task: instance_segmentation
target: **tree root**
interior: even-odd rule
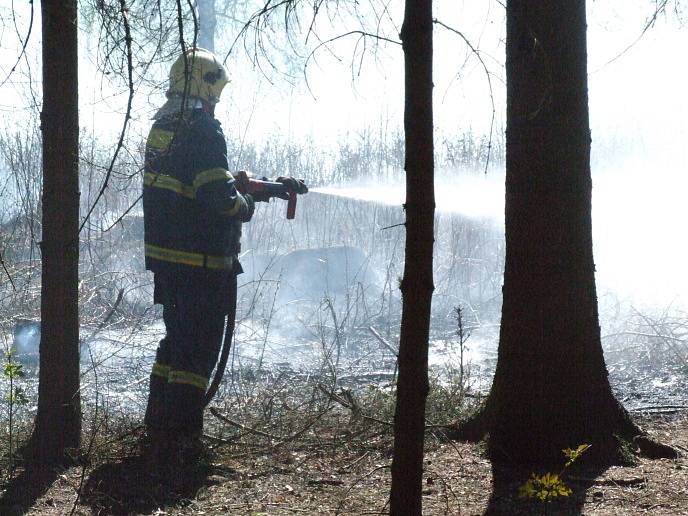
[[[644,435],[639,435],[633,438],[633,443],[637,449],[637,455],[653,460],[658,459],[677,459],[681,457],[680,451],[672,446],[661,443],[652,439],[646,434]]]
[[[621,435],[623,439],[630,443],[632,447],[632,452],[635,456],[642,457],[652,460],[659,459],[677,459],[682,456],[678,449],[666,444],[658,442],[650,437],[647,432],[638,425],[624,408],[620,406],[622,419],[621,423],[622,429]]]
[[[446,435],[450,440],[475,443],[482,441],[489,433],[490,426],[489,409],[489,405],[485,403],[471,416],[467,419],[454,422],[446,428]]]
[[[662,459],[679,459],[682,455],[678,449],[669,445],[659,442],[650,437],[647,432],[635,423],[626,410],[619,406],[620,412],[616,426],[597,439],[591,439],[598,442],[596,448],[591,455],[596,456],[599,462],[626,464],[632,463],[634,458],[644,457],[651,460]],[[491,423],[489,404],[486,404],[468,419],[454,423],[446,428],[446,435],[450,440],[476,443],[488,438],[488,445]]]

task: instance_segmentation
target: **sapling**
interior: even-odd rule
[[[467,349],[466,344],[471,335],[470,331],[465,328],[464,325],[463,309],[460,305],[454,308],[456,316],[457,326],[456,334],[459,338],[459,349],[460,355],[459,357],[460,361],[459,365],[460,369],[459,374],[460,372],[459,384],[463,392],[465,385],[464,381],[465,379],[464,363],[465,364],[464,354]]]
[[[549,502],[559,497],[569,497],[572,493],[572,489],[564,482],[563,477],[568,467],[578,460],[583,453],[592,445],[589,444],[582,444],[574,449],[567,448],[562,451],[567,460],[559,473],[548,472],[542,475],[532,473],[530,478],[522,485],[518,488],[518,494],[520,498],[537,499],[541,502]]]
[[[9,460],[8,476],[12,474],[13,468],[13,446],[14,424],[14,418],[17,406],[26,405],[28,401],[23,389],[16,385],[17,380],[25,376],[23,369],[23,365],[15,360],[15,351],[11,348],[5,352],[5,357],[6,361],[3,365],[3,376],[9,380],[9,391],[5,396],[8,407]]]

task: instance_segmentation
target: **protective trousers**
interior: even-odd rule
[[[221,347],[224,333],[224,325],[232,292],[237,293],[236,273],[232,271],[209,271],[201,268],[181,273],[163,273],[155,275],[155,302],[163,304],[163,317],[167,335],[160,341],[150,378],[150,390],[145,420],[148,430],[187,435],[199,435],[202,431],[205,393]]]

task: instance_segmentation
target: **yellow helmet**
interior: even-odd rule
[[[212,104],[218,103],[223,89],[228,82],[228,73],[212,52],[201,48],[190,48],[173,63],[170,72],[168,96],[176,94],[199,98]]]

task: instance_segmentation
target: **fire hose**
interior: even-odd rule
[[[213,379],[205,395],[204,408],[208,405],[217,392],[224,375],[234,334],[237,305],[237,275],[233,274],[229,290],[229,298],[227,320],[219,359]]]
[[[272,197],[277,197],[287,200],[287,219],[293,219],[295,215],[297,193],[306,193],[309,189],[301,182],[302,190],[298,192],[287,187],[281,182],[275,182],[264,180],[251,179],[245,171],[237,173],[237,187],[240,192],[245,193],[262,195],[266,200]],[[233,275],[230,286],[229,299],[229,307],[220,356],[213,379],[205,395],[204,407],[206,407],[217,393],[225,371],[233,338],[237,308],[237,276]]]

